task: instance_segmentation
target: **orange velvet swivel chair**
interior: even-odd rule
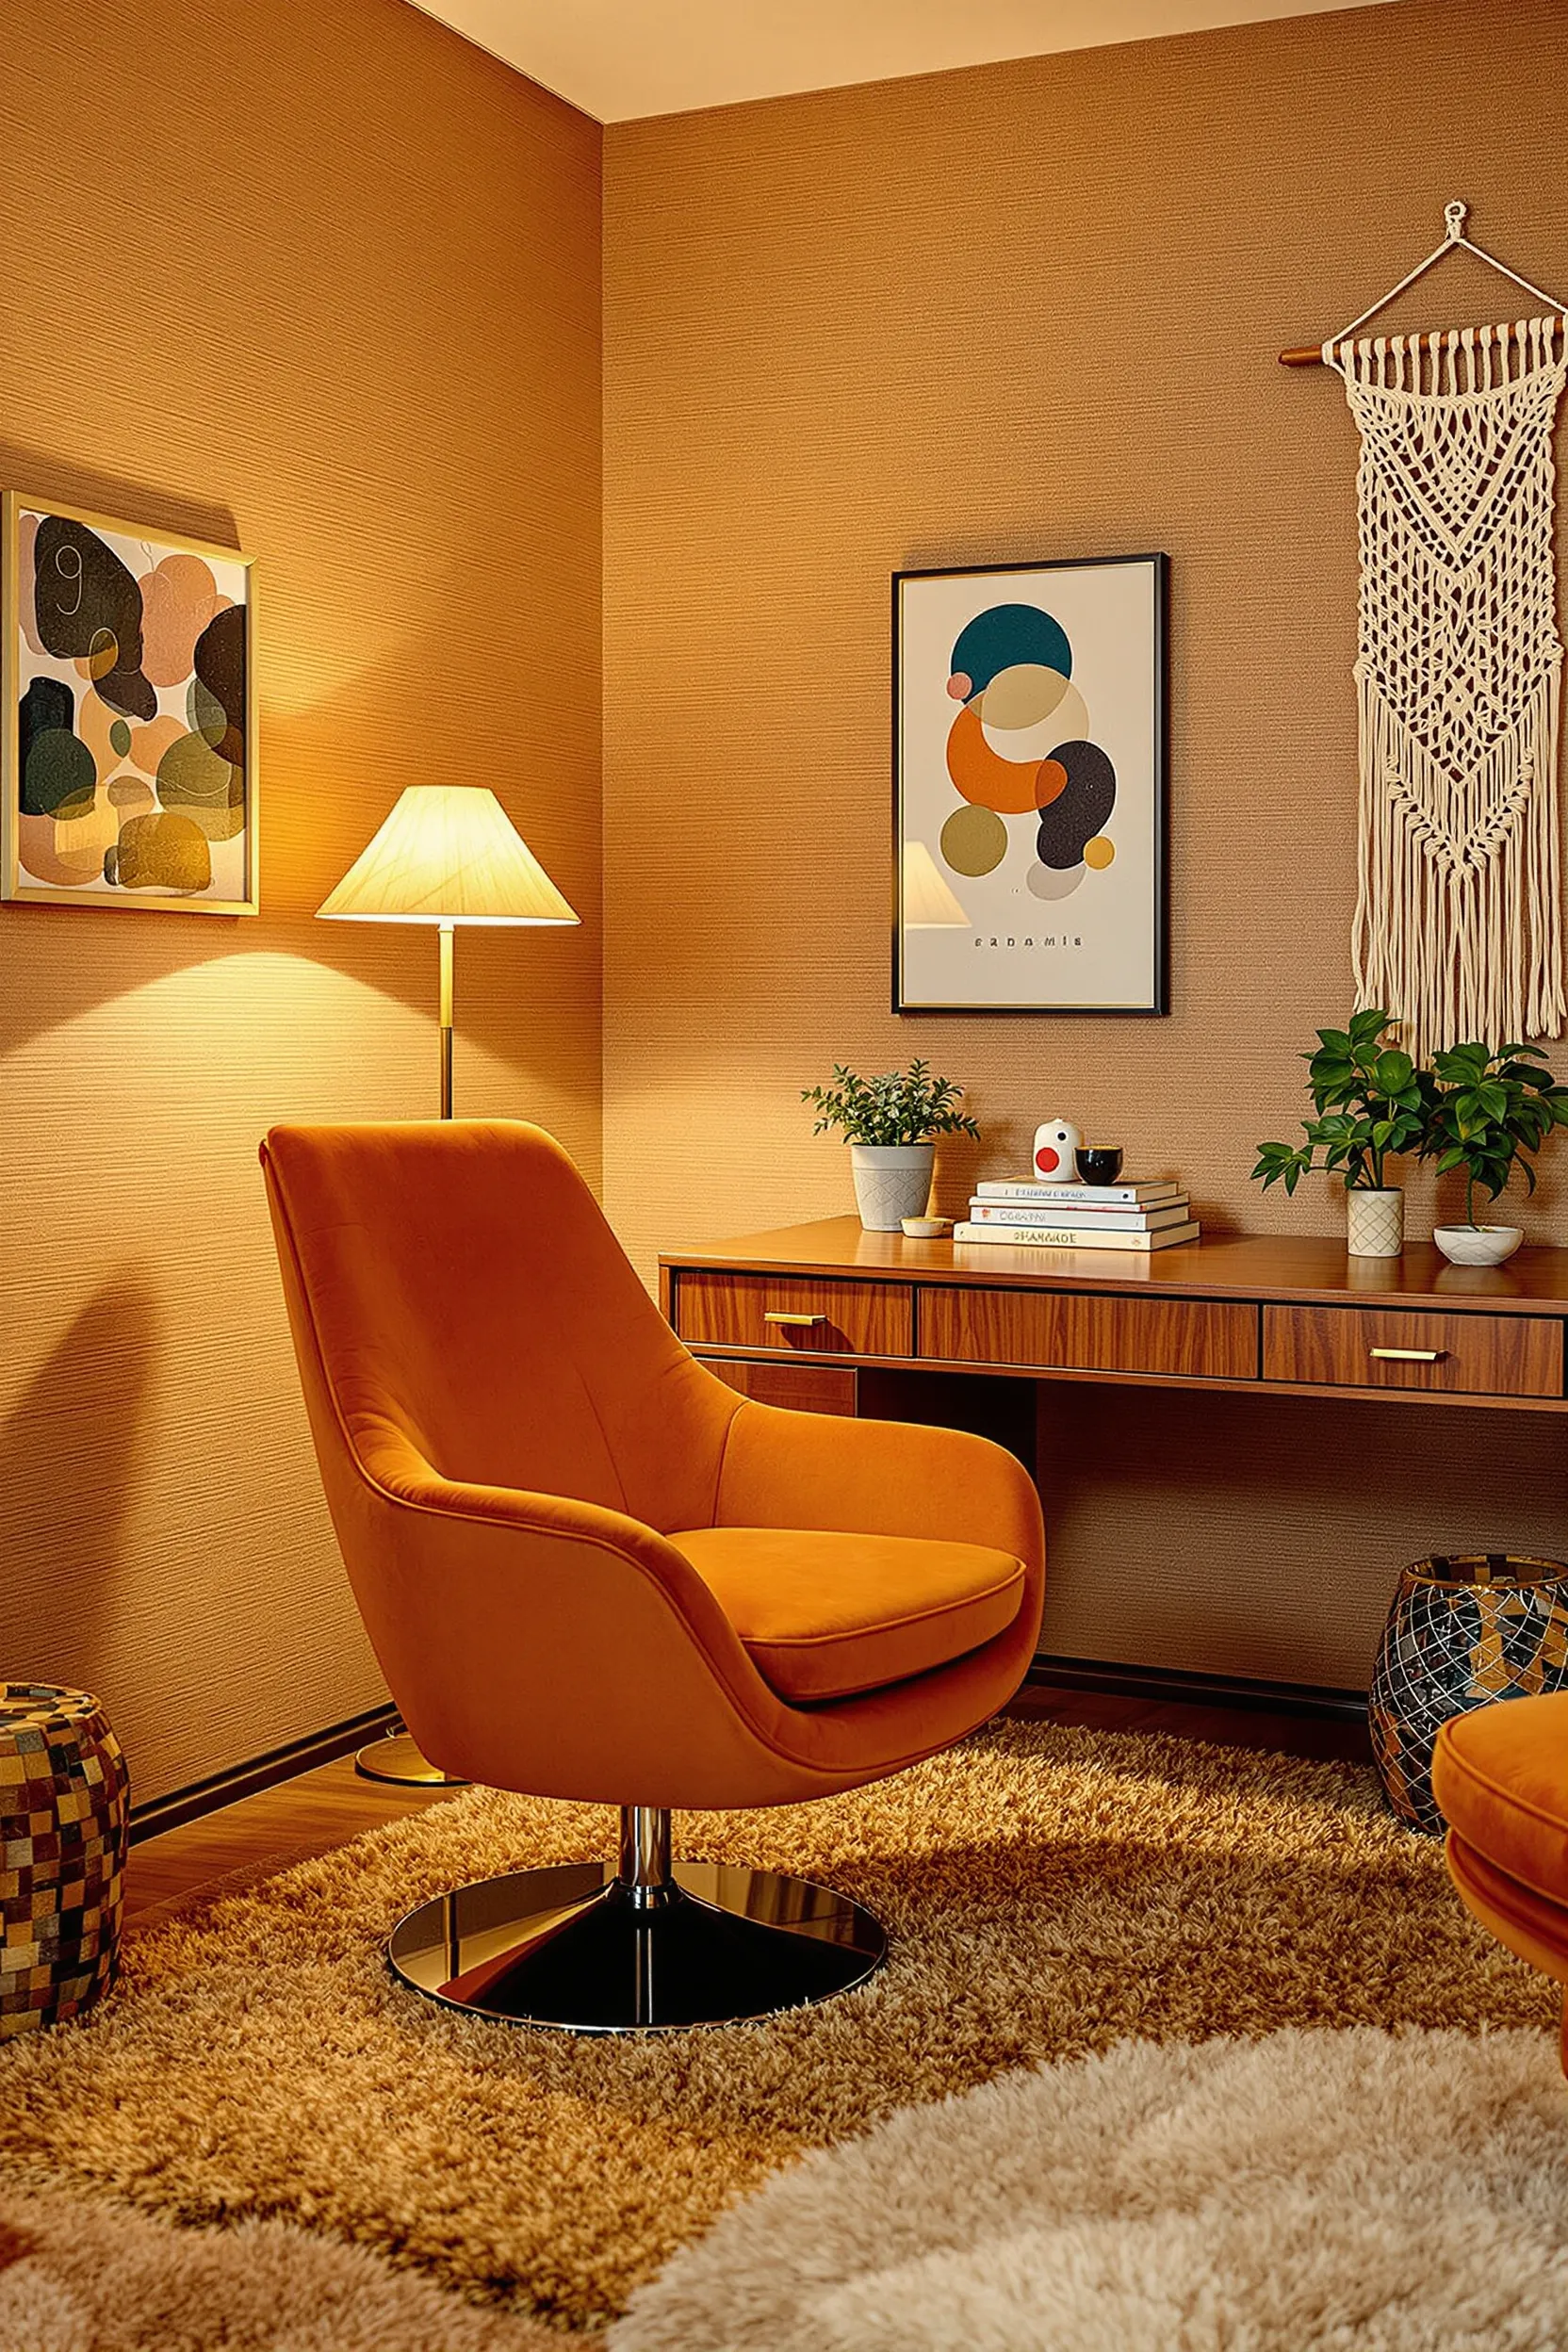
[[[357,1602],[396,1704],[424,1754],[452,1775],[541,1796],[612,1803],[622,1808],[619,1859],[514,1873],[433,1900],[400,1923],[388,1955],[407,1983],[462,2008],[582,2032],[675,2027],[766,2014],[846,1988],[874,1968],[887,1947],[882,1927],[858,1905],[805,1881],[670,1859],[670,1808],[760,1807],[820,1797],[893,1773],[979,1725],[1014,1692],[1035,1650],[1042,1605],[1043,1541],[1038,1496],[1022,1465],[996,1446],[959,1431],[787,1413],[744,1400],[694,1361],[647,1298],[582,1181],[553,1139],[527,1124],[465,1122],[274,1129],[262,1152],[298,1361],[330,1511]]]
[[[1562,2062],[1568,2074],[1568,1691],[1506,1700],[1468,1711],[1442,1726],[1431,1764],[1433,1793],[1449,1826],[1446,1849],[1449,1872],[1465,1905],[1508,1949],[1565,1986]]]

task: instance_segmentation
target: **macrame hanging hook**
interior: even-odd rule
[[[1446,204],[1444,239],[1404,277],[1351,322],[1317,346],[1281,351],[1281,364],[1296,367],[1322,364],[1336,366],[1335,348],[1348,340],[1411,287],[1449,253],[1459,247],[1514,284],[1549,311],[1561,315],[1566,306],[1470,238],[1466,229],[1468,206],[1461,200],[1453,200]]]
[[[1446,234],[1442,242],[1392,288],[1325,344],[1322,355],[1327,359],[1332,347],[1348,340],[1434,267],[1451,249],[1462,248],[1498,272],[1551,310],[1560,311],[1563,305],[1473,241],[1466,232],[1467,205],[1456,199],[1445,206]]]

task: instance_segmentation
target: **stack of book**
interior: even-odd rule
[[[1190,1217],[1187,1193],[1172,1181],[1161,1180],[1101,1185],[1021,1180],[982,1182],[971,1201],[969,1219],[954,1226],[954,1241],[1046,1248],[1076,1248],[1148,1251],[1197,1239],[1201,1226]]]

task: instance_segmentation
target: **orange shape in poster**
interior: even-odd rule
[[[972,804],[987,807],[1002,814],[1024,813],[1036,808],[1039,760],[1011,762],[997,756],[985,738],[979,708],[972,703],[957,713],[947,739],[946,758],[949,776],[959,793]]]

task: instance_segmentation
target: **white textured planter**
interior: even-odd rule
[[[1404,1195],[1400,1188],[1351,1189],[1347,1192],[1348,1254],[1362,1257],[1391,1258],[1402,1254]]]
[[[1501,1263],[1513,1254],[1524,1240],[1523,1229],[1504,1226],[1473,1226],[1462,1224],[1434,1229],[1433,1240],[1440,1251],[1454,1264],[1469,1266],[1494,1266]]]
[[[935,1156],[934,1141],[906,1146],[871,1146],[851,1144],[850,1152],[857,1200],[863,1228],[869,1231],[899,1231],[904,1217],[924,1215],[931,1192]]]

